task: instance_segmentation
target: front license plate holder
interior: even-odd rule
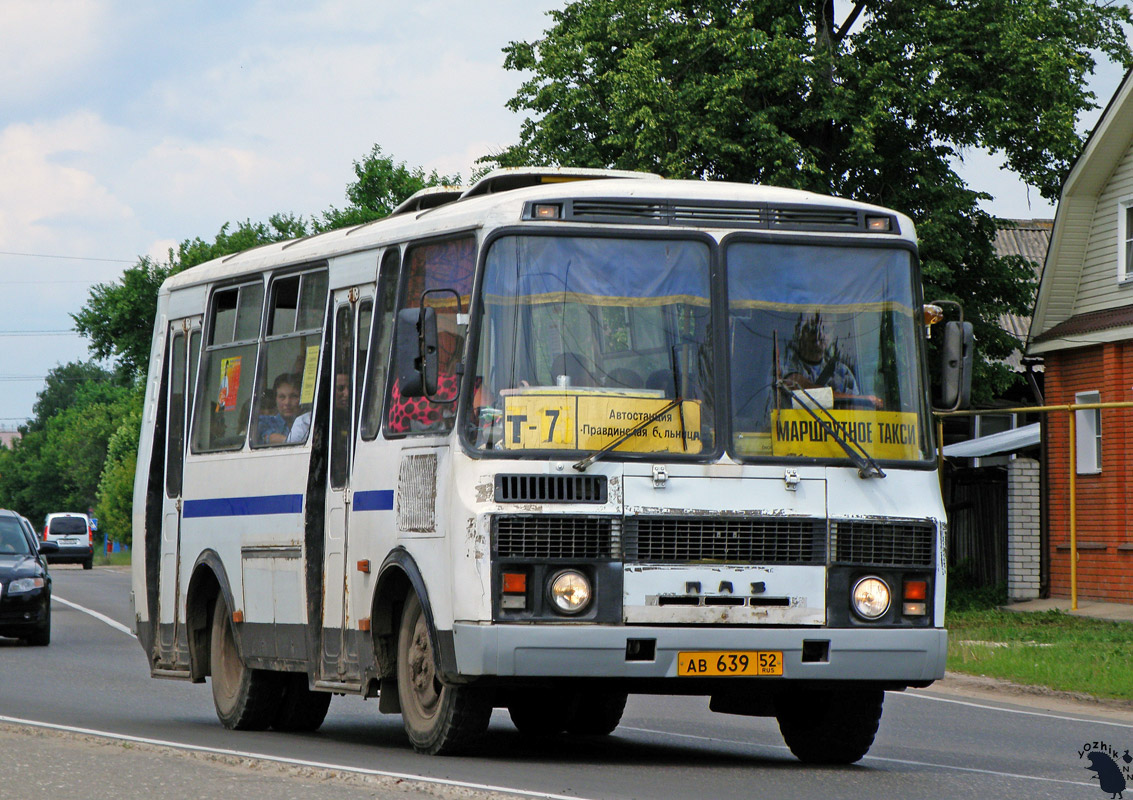
[[[781,677],[783,673],[783,662],[782,651],[682,651],[678,652],[677,675],[681,677]]]

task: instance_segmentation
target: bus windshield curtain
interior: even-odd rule
[[[514,237],[496,243],[491,249],[486,272],[484,294],[488,304],[539,304],[573,302],[587,305],[660,306],[680,303],[707,306],[709,293],[707,247],[699,242],[660,240],[542,237]]]
[[[734,308],[754,308],[793,312],[839,312],[897,311],[911,316],[913,296],[908,252],[904,250],[851,247],[824,247],[743,242],[728,247],[729,271],[743,267],[743,280],[729,280],[729,303]]]

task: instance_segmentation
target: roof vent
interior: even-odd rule
[[[465,191],[460,199],[554,183],[561,183],[584,180],[617,179],[661,179],[658,174],[631,171],[562,167],[524,167],[500,169],[490,172]]]

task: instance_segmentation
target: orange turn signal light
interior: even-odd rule
[[[922,601],[926,600],[927,592],[927,581],[921,580],[914,580],[904,582],[904,600]]]
[[[502,573],[502,592],[508,594],[522,594],[526,593],[526,573]]]

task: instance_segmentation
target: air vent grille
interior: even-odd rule
[[[660,200],[578,199],[564,203],[563,219],[567,221],[614,224],[631,224],[817,231],[869,232],[865,213],[856,209],[833,206],[775,205],[765,203],[705,202]],[[888,233],[899,233],[899,228],[896,218],[891,216]],[[530,207],[526,216],[532,219]]]
[[[776,517],[626,517],[624,543],[627,562],[658,563],[692,563],[715,562],[742,564],[825,564],[826,525],[823,519],[787,519]]]
[[[844,520],[831,522],[831,548],[835,562],[844,564],[888,566],[905,566],[930,568],[934,566],[936,530],[935,525],[929,522],[910,521],[906,522],[885,522],[862,520]]]
[[[541,559],[612,559],[620,556],[621,520],[611,517],[599,517],[587,515],[496,515],[491,520],[493,555],[503,558]]]
[[[602,504],[607,502],[608,489],[606,475],[555,475],[501,474],[496,476],[494,498],[497,503],[587,503]]]

